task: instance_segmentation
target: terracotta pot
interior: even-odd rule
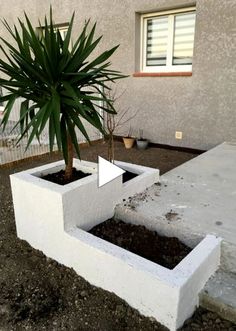
[[[129,137],[123,137],[123,141],[126,149],[129,149],[133,147],[135,140],[135,138]]]

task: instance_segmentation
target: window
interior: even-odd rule
[[[64,40],[66,36],[66,34],[68,30],[68,26],[65,26],[61,27],[56,27],[55,30],[56,32],[58,30],[59,31],[62,38]]]
[[[184,72],[191,71],[192,66],[195,26],[195,8],[187,8],[182,10],[178,10],[142,15],[142,34],[141,32],[142,40],[142,46],[141,67],[143,72]]]
[[[54,25],[54,27],[53,25],[54,31],[56,34],[58,30],[63,41],[64,40],[65,40],[66,35],[68,30],[68,26],[70,25],[66,24],[60,25],[62,24],[58,25]],[[38,27],[37,30],[38,35],[40,36],[44,35],[45,31],[44,29],[46,28],[43,27]],[[72,43],[70,42],[69,46],[69,50],[73,49],[72,48]]]
[[[55,29],[54,27],[55,32],[58,31],[59,31],[62,38],[64,41],[67,32],[68,30],[68,24],[66,24],[62,26],[60,25],[55,25]],[[44,27],[40,28],[42,27],[38,28],[37,27],[37,31],[40,36],[43,34],[44,34]]]

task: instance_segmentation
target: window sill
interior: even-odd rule
[[[133,75],[133,77],[181,77],[192,76],[192,72],[161,72],[157,73],[153,72],[135,72]]]

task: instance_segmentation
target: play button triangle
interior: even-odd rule
[[[98,157],[98,186],[100,187],[104,185],[118,177],[124,173],[125,173],[125,171],[112,163],[99,156]]]

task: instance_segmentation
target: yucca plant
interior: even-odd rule
[[[104,112],[116,113],[112,103],[107,96],[106,89],[110,89],[108,83],[126,77],[118,71],[108,69],[111,63],[107,61],[116,50],[118,46],[104,52],[92,60],[91,55],[103,36],[94,39],[96,24],[91,27],[89,21],[85,23],[83,30],[73,44],[71,38],[74,19],[74,14],[72,15],[65,38],[63,39],[53,23],[52,12],[51,8],[49,20],[45,16],[45,21],[41,29],[41,35],[34,29],[27,15],[25,13],[25,23],[19,19],[19,26],[11,28],[4,19],[3,23],[13,39],[13,44],[1,37],[1,43],[0,47],[6,58],[0,58],[0,70],[3,74],[0,80],[0,84],[8,93],[0,98],[0,102],[6,102],[3,119],[1,123],[4,131],[16,100],[20,97],[21,103],[19,111],[19,120],[16,125],[20,127],[20,133],[18,142],[23,138],[27,138],[27,148],[35,138],[39,139],[47,124],[49,132],[49,144],[51,152],[56,141],[58,149],[62,150],[65,163],[65,179],[70,179],[72,175],[73,159],[73,147],[80,158],[80,152],[76,132],[78,128],[89,143],[89,136],[81,119],[86,121],[103,133],[104,131],[100,110]]]

